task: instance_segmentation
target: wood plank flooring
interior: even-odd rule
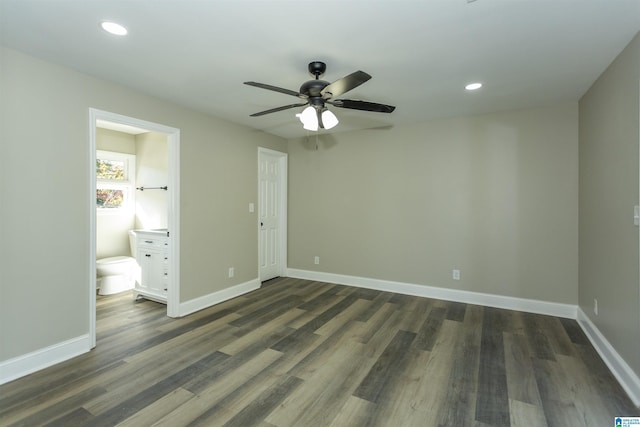
[[[564,319],[282,277],[265,283],[259,290],[181,319],[166,318],[166,306],[149,301],[134,302],[130,293],[97,298],[97,348],[91,352],[0,387],[0,426],[281,426],[535,426],[610,426],[615,415],[640,416],[640,410],[635,408],[588,341],[575,321]]]

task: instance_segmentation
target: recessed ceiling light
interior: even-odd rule
[[[122,36],[126,35],[128,32],[126,28],[121,25],[114,22],[107,21],[103,22],[102,22],[101,26],[103,29],[111,34]]]
[[[479,89],[483,86],[482,83],[475,82],[477,83],[470,83],[465,86],[465,89],[471,91]]]

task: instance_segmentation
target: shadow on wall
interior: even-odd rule
[[[337,133],[330,133],[310,132],[306,137],[300,138],[300,143],[303,148],[308,151],[317,151],[320,149],[329,150],[338,144],[338,139],[336,136]],[[389,125],[383,125],[385,126],[374,127],[361,132],[365,132],[369,131],[373,132],[384,131],[390,131],[395,126]]]

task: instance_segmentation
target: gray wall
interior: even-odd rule
[[[289,268],[311,270],[571,304],[577,304],[578,252],[578,165],[577,102],[553,107],[513,111],[359,132],[320,136],[316,148],[316,138],[289,141]],[[452,281],[452,268],[461,269],[462,281]],[[320,265],[314,265],[313,256],[320,256]]]
[[[579,105],[580,182],[579,303],[581,308],[637,374],[640,375],[640,310],[639,243],[638,228],[633,223],[633,206],[638,204],[639,186],[639,127],[640,35],[636,35],[634,39],[581,99]],[[599,315],[593,312],[594,299],[598,300]]]
[[[248,203],[257,201],[257,146],[286,151],[286,141],[188,110],[111,83],[7,49],[0,48],[0,139],[2,143],[0,156],[1,234],[0,271],[0,361],[47,347],[88,333],[89,262],[89,209],[93,209],[89,194],[89,174],[94,170],[89,164],[89,107],[96,108],[181,129],[181,302],[258,278],[256,216],[248,213]],[[233,265],[237,274],[233,279],[227,278],[227,268]]]

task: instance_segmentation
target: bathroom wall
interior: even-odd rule
[[[168,144],[166,135],[154,132],[135,135],[136,163],[136,187],[160,187],[167,186],[168,180]],[[168,228],[168,191],[159,190],[136,191],[135,229],[147,228]]]
[[[101,128],[96,128],[96,148],[99,150],[109,151],[136,155],[136,145],[135,147],[136,136],[127,133]]]
[[[133,210],[120,213],[102,213],[98,212],[96,216],[96,253],[97,259],[115,256],[130,256],[130,249],[128,235],[128,230],[134,228],[135,219]],[[136,138],[134,135],[101,128],[96,128],[96,146],[98,150],[117,152],[129,154],[136,154]]]

